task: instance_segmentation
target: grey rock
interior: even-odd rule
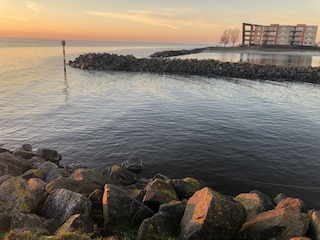
[[[8,152],[2,152],[4,153],[0,153],[0,176],[7,175],[18,176],[22,174],[26,171],[31,168],[28,161],[20,157],[14,155]]]
[[[164,212],[159,212],[151,217],[144,220],[140,226],[138,230],[136,240],[151,240],[149,239],[157,240],[170,239],[175,237],[179,228],[179,222],[175,222],[172,215],[169,214]]]
[[[309,234],[312,239],[315,240],[320,240],[320,211],[312,209],[308,211],[308,214],[310,218]]]
[[[252,193],[242,193],[236,196],[233,200],[240,202],[245,208],[247,213],[247,221],[255,217],[260,213],[269,210],[269,205],[266,205],[264,200],[261,196],[261,195],[255,192],[250,192]]]
[[[55,164],[49,161],[46,161],[46,162],[42,164],[37,168],[42,171],[44,175],[44,181],[48,183],[54,179],[61,177],[62,177],[62,173],[59,170],[58,166]]]
[[[58,223],[53,219],[47,219],[43,217],[39,216],[35,214],[19,213],[17,213],[13,215],[10,226],[10,229],[16,232],[19,232],[24,229],[37,229],[37,230],[41,229],[46,231],[51,234],[55,232],[58,227]]]
[[[252,239],[270,239],[285,240],[289,239],[293,237],[300,237],[304,236],[307,232],[310,220],[310,217],[306,214],[301,212],[298,207],[286,207],[284,208],[276,209],[267,211],[262,213],[258,215],[253,219],[245,223],[242,227],[235,239],[237,240]]]
[[[30,213],[34,212],[37,206],[36,200],[32,192],[29,187],[28,182],[20,177],[16,177],[6,180],[0,187],[0,213],[11,216],[16,213],[22,212],[25,213]]]
[[[182,219],[180,225],[181,230],[178,239],[182,240],[197,239],[232,239],[239,230],[246,219],[246,213],[244,207],[240,203],[231,200],[209,188],[206,187],[198,191],[189,199]]]
[[[112,184],[106,184],[104,190],[103,198],[102,201],[103,205],[104,225],[107,226],[123,225],[127,227],[139,226],[144,219],[150,217],[155,213],[153,211],[143,204],[130,196],[131,194],[120,186]]]
[[[178,196],[180,200],[184,199],[188,199],[197,191],[205,187],[205,185],[197,180],[193,178],[189,177],[182,179],[174,179],[170,180],[170,183],[173,187],[177,193]]]
[[[48,161],[50,161],[56,163],[60,161],[61,159],[61,154],[60,154],[55,150],[47,148],[41,148],[37,150],[37,154],[41,157]]]
[[[143,168],[143,166],[142,161],[140,157],[135,157],[131,159],[129,159],[127,160],[122,163],[121,166],[126,168],[126,169],[135,173],[140,173]]]
[[[171,185],[160,179],[155,179],[155,180],[149,183],[145,188],[146,192],[143,198],[142,202],[154,210],[157,211],[159,207],[161,204],[170,202],[175,200],[179,200],[175,190],[174,189]]]
[[[273,200],[276,205],[282,200],[288,197],[283,193],[281,193],[277,194],[277,195]]]
[[[138,180],[136,176],[125,168],[120,166],[114,165],[112,167],[108,168],[104,174],[105,175],[112,179],[117,181],[123,185],[125,186],[127,185],[134,184]]]
[[[90,233],[94,232],[94,227],[93,223],[89,218],[88,216],[79,214],[76,214],[72,216],[60,227],[59,227],[55,233],[57,235],[61,235],[65,233],[71,232],[86,233]]]
[[[78,193],[73,192],[65,189],[57,189],[50,192],[43,205],[39,210],[42,216],[49,218],[53,218],[59,220],[59,222],[63,223],[70,218],[73,214],[81,214],[89,216],[91,212],[91,203],[89,199]]]

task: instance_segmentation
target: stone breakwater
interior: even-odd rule
[[[320,67],[303,67],[285,66],[263,65],[253,64],[246,62],[239,62],[235,63],[227,62],[223,62],[216,60],[178,59],[172,59],[160,57],[146,58],[137,58],[131,55],[120,55],[105,53],[89,53],[87,54],[81,55],[73,61],[68,61],[71,67],[90,70],[113,71],[144,72],[163,74],[196,75],[200,76],[213,77],[240,78],[244,79],[259,80],[284,81],[318,83],[320,83]]]
[[[13,151],[0,147],[0,232],[20,233],[27,229],[43,236],[53,236],[74,231],[88,234],[92,236],[105,236],[119,229],[125,229],[136,232],[134,238],[138,240],[161,239],[178,239],[182,240],[197,239],[231,239],[235,240],[254,239],[320,239],[320,211],[306,209],[303,200],[286,196],[281,192],[274,199],[256,190],[246,193],[241,193],[234,197],[222,195],[196,179],[189,177],[181,179],[173,179],[158,173],[152,179],[138,178],[139,174],[143,169],[142,160],[138,157],[126,160],[119,165],[110,166],[105,169],[91,169],[76,165],[60,166],[61,156],[57,151],[49,148],[43,148],[35,151],[30,144],[25,144]]]

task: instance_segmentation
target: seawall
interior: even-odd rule
[[[141,58],[137,58],[131,55],[121,55],[105,53],[90,53],[81,55],[73,61],[69,61],[69,66],[86,70],[114,71],[145,72],[163,74],[194,75],[210,77],[238,78],[254,80],[288,81],[297,82],[320,83],[320,67],[301,67],[287,66],[261,65],[244,62],[230,63],[232,62],[222,62],[217,60],[177,59],[173,59],[161,57]]]

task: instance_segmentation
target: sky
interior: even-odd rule
[[[203,44],[218,44],[223,31],[227,29],[242,29],[242,22],[268,25],[275,23],[285,25],[305,24],[310,25],[320,25],[320,0],[270,0],[266,1],[250,0],[111,0],[32,0],[28,1],[22,0],[0,0],[0,38],[62,39],[67,40],[86,40],[109,41],[140,42],[194,43]],[[320,29],[318,29],[317,42],[320,42]]]

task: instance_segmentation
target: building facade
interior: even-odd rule
[[[315,46],[318,26],[310,26],[305,24],[289,25],[278,25],[280,24],[263,25],[243,23],[243,29],[242,44],[266,46],[271,45],[294,46]]]

